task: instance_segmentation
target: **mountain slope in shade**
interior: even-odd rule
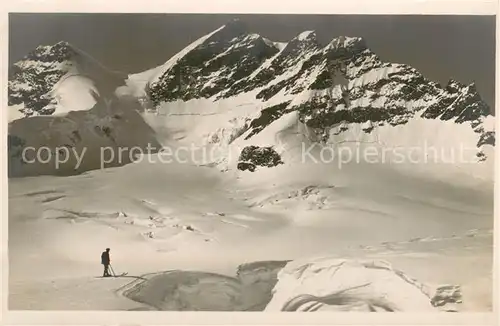
[[[9,111],[9,121],[22,117],[41,115],[63,114],[70,111],[88,110],[94,106],[100,98],[110,96],[118,86],[124,83],[124,75],[110,71],[90,56],[66,42],[61,42],[48,46],[39,46],[20,61],[14,64],[9,71],[8,93]]]
[[[66,176],[78,174],[86,171],[125,165],[136,159],[132,151],[134,147],[145,151],[148,145],[159,148],[155,133],[140,115],[141,107],[135,98],[113,98],[109,99],[99,99],[93,107],[87,110],[73,111],[60,115],[41,115],[12,121],[9,125],[8,140],[8,167],[9,177],[17,177],[43,175],[53,175]],[[22,151],[27,149],[23,156]]]
[[[8,171],[10,177],[17,177],[39,175],[71,175],[105,167],[120,166],[131,162],[135,158],[128,152],[132,147],[145,148],[149,145],[159,147],[154,132],[145,122],[140,113],[143,109],[137,99],[129,96],[118,96],[114,93],[118,87],[124,84],[125,76],[107,69],[87,54],[64,41],[50,46],[39,46],[22,60],[16,63],[10,72],[9,91]],[[105,148],[110,152],[117,153],[120,148],[125,150],[120,157],[107,158],[102,154]],[[39,151],[41,158],[35,158],[35,150]],[[27,149],[25,157],[21,154]],[[61,162],[56,164],[58,158]]]

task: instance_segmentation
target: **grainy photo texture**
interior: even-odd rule
[[[8,305],[10,310],[224,311],[447,312],[488,312],[492,310],[495,58],[495,16],[358,15],[275,15],[64,13],[10,13],[9,20],[8,133],[8,246],[9,282]]]

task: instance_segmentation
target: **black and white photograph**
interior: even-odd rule
[[[8,225],[8,309],[14,311],[75,311],[320,312],[489,313],[493,311],[495,118],[495,79],[496,15],[487,15],[202,13],[12,12],[8,14],[8,81],[4,81],[8,102],[4,107],[7,143],[6,157]]]

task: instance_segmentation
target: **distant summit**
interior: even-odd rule
[[[110,71],[88,55],[77,49],[67,42],[62,41],[52,45],[40,45],[11,67],[9,71],[8,94],[8,106],[16,106],[15,113],[19,112],[22,116],[47,115],[62,113],[74,110],[86,110],[91,108],[96,102],[100,96],[113,93],[116,88],[123,83],[124,77]]]

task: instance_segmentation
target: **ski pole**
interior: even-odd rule
[[[116,275],[114,271],[114,270],[110,264],[109,266],[114,277],[116,277]]]

